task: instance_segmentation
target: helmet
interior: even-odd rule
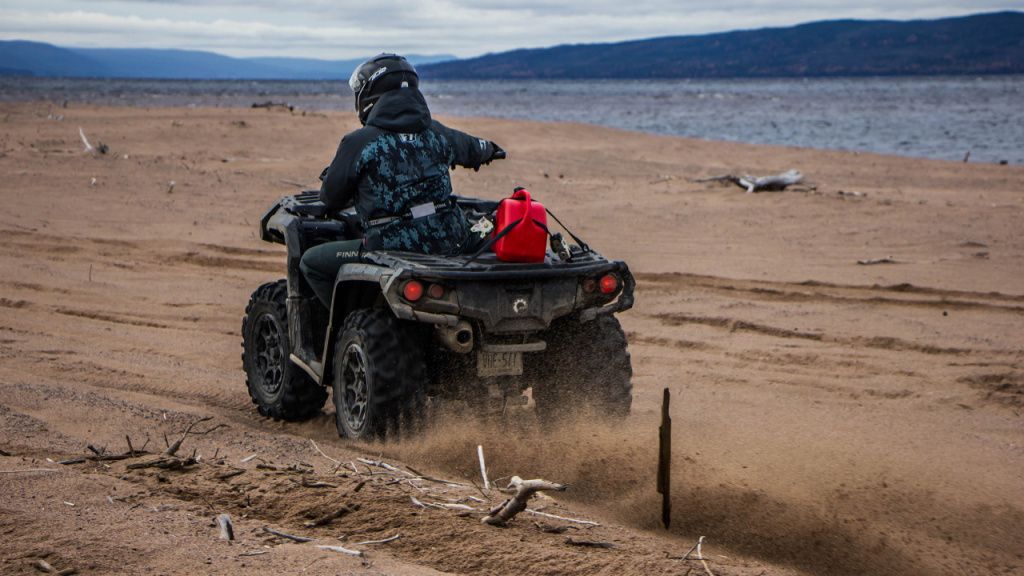
[[[355,108],[359,115],[360,121],[365,124],[367,116],[376,102],[383,93],[402,87],[418,88],[418,75],[415,69],[404,57],[390,53],[382,53],[366,61],[354,70],[349,80],[349,85],[355,95]]]

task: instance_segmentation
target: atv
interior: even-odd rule
[[[423,421],[428,405],[459,400],[482,412],[501,412],[529,402],[524,392],[531,388],[537,417],[544,424],[583,408],[611,418],[624,418],[630,411],[632,368],[625,335],[614,314],[632,307],[635,282],[625,262],[607,260],[574,236],[575,244],[552,237],[554,247],[541,263],[521,264],[499,261],[494,253],[459,256],[444,256],[392,251],[367,251],[360,263],[343,264],[338,274],[329,311],[316,297],[298,267],[303,251],[321,243],[359,237],[359,221],[352,210],[331,214],[313,190],[279,199],[260,220],[260,239],[287,246],[287,278],[262,285],[251,295],[242,324],[243,365],[249,393],[261,415],[296,422],[319,414],[331,388],[339,435],[355,439],[371,439],[414,429]],[[479,222],[495,212],[498,202],[454,196],[454,201],[470,222]]]

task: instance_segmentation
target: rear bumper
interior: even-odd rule
[[[535,332],[547,329],[555,319],[578,313],[581,321],[587,322],[603,314],[611,314],[630,309],[634,302],[635,281],[625,263],[604,261],[570,268],[540,268],[532,270],[474,271],[450,270],[403,270],[392,276],[382,285],[385,297],[395,314],[401,319],[449,326],[453,326],[461,319],[476,321],[486,333],[501,334]],[[597,277],[611,272],[616,273],[623,282],[619,292],[606,301],[583,294],[580,287],[581,280]],[[446,287],[447,297],[441,300],[424,299],[413,304],[401,297],[401,285],[412,278],[427,283],[439,283]]]

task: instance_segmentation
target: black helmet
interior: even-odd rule
[[[382,53],[368,60],[356,68],[350,77],[349,84],[354,93],[355,99],[355,107],[360,119],[364,124],[371,109],[382,94],[391,90],[404,87],[418,88],[418,75],[415,69],[404,57],[389,53]]]

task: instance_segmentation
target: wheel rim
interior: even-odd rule
[[[350,343],[345,350],[341,369],[342,381],[342,388],[340,396],[344,418],[349,428],[354,432],[361,431],[366,423],[369,392],[369,378],[366,355],[361,347],[356,343]]]
[[[255,362],[260,383],[260,387],[267,395],[274,395],[280,390],[283,380],[283,374],[282,359],[284,355],[282,333],[280,325],[275,317],[269,313],[263,315],[258,319],[255,331]]]

